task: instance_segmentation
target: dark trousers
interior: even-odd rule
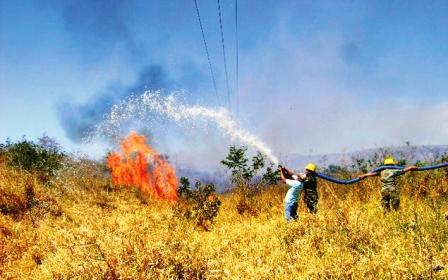
[[[382,196],[381,203],[384,210],[384,211],[397,210],[399,209],[400,201],[400,195],[399,191],[395,188],[383,188],[381,192]]]
[[[306,205],[310,212],[310,213],[315,214],[317,213],[318,199],[318,195],[317,190],[309,189],[304,189],[304,195],[303,199]]]

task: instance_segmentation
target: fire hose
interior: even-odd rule
[[[338,184],[342,184],[346,185],[356,183],[361,181],[362,179],[361,178],[357,178],[346,180],[341,180],[322,173],[316,173],[317,177]],[[413,171],[425,171],[432,170],[440,168],[448,167],[448,162],[446,162],[435,165],[418,167],[418,168]],[[370,172],[370,173],[377,172],[387,169],[403,169],[406,167],[402,166],[398,166],[394,165],[392,166],[388,165],[390,166],[381,166],[376,168],[371,171]]]

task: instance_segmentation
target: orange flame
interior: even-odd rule
[[[134,186],[151,195],[154,197],[169,200],[177,200],[177,188],[178,182],[174,169],[167,161],[164,157],[159,154],[151,147],[147,143],[147,138],[132,131],[126,138],[121,141],[121,153],[113,152],[107,158],[108,165],[112,172],[112,179],[115,184],[126,186]]]

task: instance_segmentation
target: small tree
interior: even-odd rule
[[[255,196],[259,191],[261,187],[267,184],[275,184],[279,177],[278,172],[276,172],[272,163],[268,166],[267,166],[264,174],[260,176],[258,173],[264,169],[266,165],[264,156],[259,152],[253,157],[250,163],[248,158],[246,156],[247,147],[242,146],[242,147],[231,146],[227,158],[220,162],[227,167],[231,172],[231,183],[234,185],[239,196],[239,201],[237,205],[237,209],[238,213],[242,214],[246,212],[255,215],[257,211]]]
[[[263,183],[275,183],[278,179],[278,173],[276,172],[272,163],[266,167],[266,161],[265,157],[259,152],[254,156],[252,157],[251,164],[249,164],[249,161],[246,156],[247,147],[242,146],[242,147],[231,146],[228,154],[226,158],[220,162],[227,167],[231,171],[232,175],[231,179],[234,184],[246,183],[250,183],[252,181],[259,171],[263,170],[264,166],[266,168],[265,172],[262,176]]]
[[[177,214],[188,220],[194,221],[197,226],[208,231],[213,223],[214,220],[218,213],[221,202],[215,193],[215,186],[212,184],[204,185],[198,181],[195,184],[194,188],[191,188],[189,180],[185,177],[181,177],[180,181],[180,185],[178,189],[178,195],[180,199],[179,203],[176,205],[175,210]]]
[[[250,180],[253,176],[254,170],[251,170],[248,164],[248,160],[245,155],[247,148],[243,147],[238,148],[231,145],[229,153],[225,159],[220,162],[230,170],[232,174],[232,182],[236,183],[235,180],[239,180],[241,178],[246,180]]]

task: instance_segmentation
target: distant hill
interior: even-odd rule
[[[418,161],[422,161],[433,162],[445,154],[448,154],[448,145],[429,145],[425,146],[403,146],[380,148],[376,148],[344,153],[338,153],[314,155],[308,155],[292,154],[287,156],[282,159],[282,162],[286,165],[296,169],[300,169],[308,163],[311,162],[315,163],[319,166],[324,167],[331,165],[341,165],[350,164],[353,157],[358,158],[371,159],[377,156],[380,161],[387,155],[393,155],[398,160],[404,158],[410,163],[414,163]]]

